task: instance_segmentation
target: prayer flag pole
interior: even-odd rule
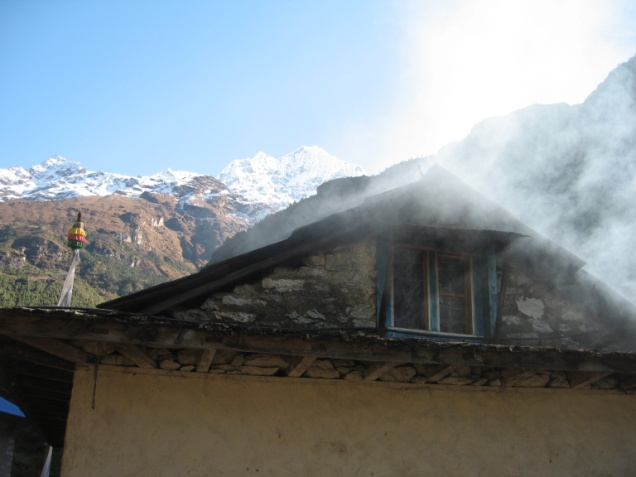
[[[67,244],[73,251],[73,258],[63,285],[63,287],[57,307],[70,307],[71,303],[73,288],[75,273],[76,268],[80,261],[79,250],[85,247],[86,243],[86,233],[84,228],[84,224],[81,219],[81,213],[78,213],[76,222],[73,225],[69,230],[67,236]]]

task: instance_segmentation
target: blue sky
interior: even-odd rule
[[[144,176],[170,168],[216,175],[232,159],[254,156],[259,150],[278,157],[303,145],[318,145],[344,160],[360,164],[372,173],[410,157],[435,152],[447,142],[460,139],[480,120],[536,103],[581,102],[615,66],[636,54],[636,2],[621,0],[417,0],[187,0],[0,0],[0,169],[16,165],[30,167],[58,154],[83,164],[87,169]]]

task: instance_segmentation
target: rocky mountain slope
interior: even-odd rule
[[[65,244],[65,235],[78,211],[82,212],[88,235],[88,246],[81,252],[82,262],[79,268],[75,286],[80,290],[74,303],[92,307],[101,301],[191,273],[206,263],[213,250],[228,237],[248,227],[247,220],[239,220],[233,204],[222,194],[216,202],[204,202],[198,205],[190,204],[180,207],[177,198],[171,195],[145,192],[140,198],[130,198],[117,195],[81,197],[54,201],[39,201],[17,200],[0,203],[0,286],[10,287],[10,282],[17,280],[19,290],[12,292],[4,291],[2,299],[27,304],[54,305],[72,254]],[[45,297],[41,293],[50,288]]]

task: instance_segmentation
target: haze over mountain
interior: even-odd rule
[[[435,161],[452,171],[467,183],[506,208],[531,227],[587,261],[587,270],[633,301],[636,294],[636,253],[630,243],[636,232],[636,213],[632,205],[636,200],[636,56],[615,69],[581,105],[534,105],[505,116],[487,119],[476,125],[464,140],[444,147],[437,156],[412,159],[395,165],[377,176],[367,178],[359,167],[340,161],[318,147],[303,147],[277,160],[262,152],[251,158],[231,162],[217,178],[193,173],[169,170],[146,178],[87,171],[79,164],[56,157],[29,169],[16,167],[0,171],[0,216],[3,226],[1,265],[16,270],[23,264],[55,264],[61,270],[64,265],[64,231],[79,208],[88,208],[87,225],[91,242],[85,254],[93,254],[94,269],[112,259],[125,262],[131,270],[152,270],[155,274],[151,282],[128,279],[126,287],[111,287],[109,297],[195,270],[211,258],[213,262],[287,237],[296,228],[327,215],[358,204],[368,196],[417,180]],[[53,225],[53,208],[62,216],[53,226],[33,217],[48,216]],[[102,197],[89,203],[73,202],[84,196]],[[292,207],[270,215],[292,203]]]
[[[574,253],[587,262],[585,269],[631,300],[636,298],[636,252],[630,243],[636,235],[636,135],[636,56],[611,72],[603,83],[580,105],[534,105],[505,116],[488,119],[476,125],[464,140],[447,146],[436,155],[409,160],[395,165],[377,176],[331,182],[320,187],[324,192],[310,198],[257,224],[254,229],[231,238],[213,254],[213,262],[284,238],[294,229],[326,215],[357,205],[368,196],[414,181],[435,162],[449,169],[467,183],[511,212],[540,233]]]
[[[476,125],[465,139],[442,149],[436,157],[439,162],[484,194],[504,206],[526,223],[587,261],[586,269],[633,301],[636,301],[636,250],[632,243],[636,233],[636,84],[636,55],[611,72],[603,83],[581,104],[572,106],[565,104],[535,105],[502,117],[488,119]]]

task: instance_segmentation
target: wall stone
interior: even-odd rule
[[[277,268],[268,276],[256,282],[236,286],[232,291],[214,294],[198,309],[174,314],[180,318],[199,321],[222,320],[286,329],[313,328],[360,328],[376,326],[376,265],[375,242],[369,241],[333,249],[323,253],[307,257],[299,268]]]
[[[574,349],[602,347],[599,336],[604,335],[602,322],[599,318],[586,310],[583,306],[565,299],[559,292],[532,278],[517,269],[510,268],[507,273],[507,284],[504,297],[502,314],[498,329],[498,340],[508,344],[516,344],[534,346],[540,345]]]
[[[296,378],[311,378],[340,380],[355,382],[374,380],[404,383],[463,386],[566,388],[572,387],[633,393],[636,388],[636,378],[630,375],[618,374],[552,371],[516,368],[497,368],[462,365],[442,365],[430,363],[403,364],[390,368],[378,375],[374,369],[377,363],[346,359],[317,358],[304,371],[291,373],[294,369],[298,357],[276,354],[252,353],[221,349],[216,350],[209,368],[201,370],[197,367],[202,351],[197,349],[142,348],[139,352],[145,352],[150,360],[155,361],[156,368],[166,371],[177,371],[181,373],[202,373],[284,377],[292,375]],[[87,342],[81,347],[85,350],[101,349],[109,353],[101,357],[99,366],[137,368],[136,364],[111,346],[98,347],[96,343]]]
[[[215,293],[206,300],[200,308],[175,313],[175,317],[199,322],[216,321],[275,328],[280,330],[376,328],[376,244],[374,240],[366,240],[306,257],[301,265],[295,268],[280,267],[261,279],[250,283],[239,285],[229,291]],[[568,349],[608,349],[611,343],[601,317],[589,311],[584,305],[567,298],[561,291],[527,275],[519,269],[508,267],[506,273],[506,285],[495,341],[506,344],[558,347]]]

